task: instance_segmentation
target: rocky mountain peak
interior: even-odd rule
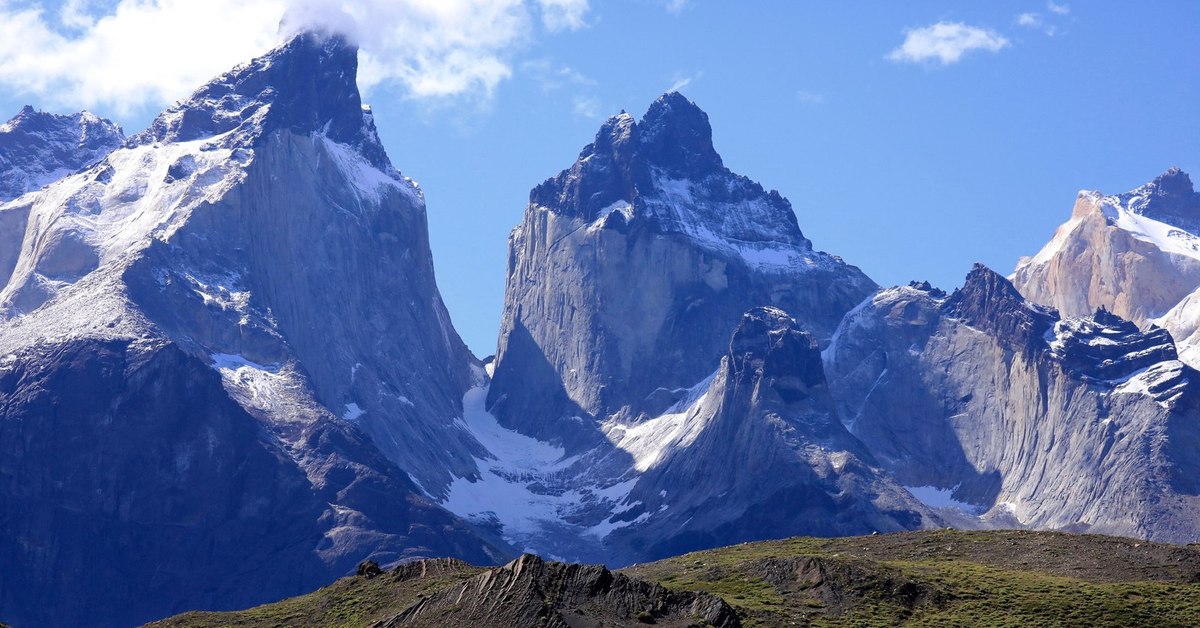
[[[1157,177],[1153,181],[1117,197],[1118,204],[1133,213],[1143,215],[1175,227],[1183,228],[1196,235],[1200,235],[1200,193],[1196,192],[1188,174],[1175,165]]]
[[[943,306],[944,313],[977,328],[985,330],[995,335],[1003,342],[1021,347],[1032,348],[1053,323],[1055,316],[1053,311],[1027,302],[1009,280],[980,263],[976,263],[966,278],[964,285],[953,293]]]
[[[740,381],[762,378],[787,402],[806,398],[808,388],[823,384],[825,380],[819,347],[811,335],[800,328],[794,319],[781,309],[770,307],[755,307],[744,314],[730,341],[729,356],[731,370]]]
[[[12,118],[0,127],[0,202],[12,199],[74,172],[99,160],[123,143],[125,138],[122,129],[114,122],[100,118],[86,111],[69,115],[61,115],[40,111],[27,104]]]
[[[357,86],[358,48],[343,35],[310,31],[301,32],[276,49],[210,81],[191,96],[160,115],[147,130],[135,138],[135,143],[177,142],[201,139],[239,130],[235,143],[253,143],[256,138],[275,130],[286,129],[297,134],[320,134],[333,141],[355,147],[376,166],[386,169],[391,167],[377,136],[371,116],[363,107]]]
[[[723,163],[712,142],[712,130],[706,113],[678,92],[670,92],[661,96],[652,103],[639,125],[641,133],[640,149],[644,158],[674,178],[698,178],[723,168]]]

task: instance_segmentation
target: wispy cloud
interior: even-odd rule
[[[596,98],[589,96],[578,96],[573,99],[572,108],[573,112],[578,116],[589,119],[599,119],[602,115],[601,104]]]
[[[552,92],[568,86],[583,87],[593,87],[597,85],[597,81],[569,66],[557,64],[549,58],[539,58],[526,61],[520,64],[519,69],[537,84],[543,92]]]
[[[1059,15],[1067,15],[1070,11],[1070,7],[1065,4],[1058,4],[1052,1],[1047,1],[1047,9],[1050,11]]]
[[[1016,19],[1016,24],[1024,28],[1041,31],[1048,36],[1055,36],[1059,30],[1059,24],[1064,20],[1064,16],[1069,12],[1069,8],[1064,5],[1057,5],[1052,2],[1047,5],[1052,14],[1045,16],[1036,12],[1028,12],[1019,14]]]
[[[803,90],[797,92],[796,97],[799,102],[807,104],[822,104],[826,102],[826,97],[824,94]]]
[[[684,10],[688,4],[689,0],[666,0],[665,8],[669,13],[678,14]]]
[[[367,90],[382,83],[397,84],[413,98],[434,100],[466,95],[487,98],[500,83],[512,76],[512,59],[540,30],[553,32],[583,28],[589,7],[588,0],[204,0],[67,0],[55,10],[0,0],[0,88],[44,98],[50,105],[66,107],[105,107],[121,114],[178,100],[210,77],[271,48],[281,40],[280,22],[286,14],[291,28],[317,24],[353,36],[361,46],[359,85]]]
[[[996,52],[1009,45],[1009,41],[998,32],[957,22],[938,22],[929,26],[905,31],[905,41],[887,55],[888,59],[899,62],[919,63],[936,61],[943,65],[955,64],[966,54],[976,51]]]
[[[691,85],[703,76],[703,71],[698,71],[692,74],[685,74],[678,72],[672,76],[670,85],[665,92],[671,92],[680,91]]]
[[[668,92],[677,92],[687,87],[692,81],[691,77],[677,78],[666,90]]]
[[[577,30],[585,26],[585,17],[589,9],[588,0],[536,0],[541,8],[543,23],[549,31]]]

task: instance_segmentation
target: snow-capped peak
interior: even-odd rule
[[[27,104],[18,114],[0,126],[0,203],[37,189],[99,160],[124,142],[124,134],[117,124],[100,118],[86,111],[70,115],[60,115],[39,111]]]
[[[700,247],[758,269],[794,272],[816,268],[827,269],[841,265],[840,260],[816,251],[802,233],[790,203],[779,194],[727,169],[712,144],[712,133],[707,114],[678,92],[666,93],[652,103],[639,122],[624,111],[607,119],[573,166],[531,191],[531,206],[589,222],[589,232],[608,228],[624,230],[639,226],[652,232],[684,236]]]

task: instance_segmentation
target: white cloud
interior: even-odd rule
[[[665,7],[668,12],[674,14],[679,14],[688,5],[688,0],[666,0],[666,4]]]
[[[997,32],[956,22],[939,22],[926,27],[907,30],[904,42],[888,54],[887,58],[894,61],[921,63],[935,60],[944,65],[956,63],[967,53],[977,50],[996,52],[1009,45],[1008,40]]]
[[[549,58],[538,58],[523,62],[520,66],[522,73],[533,79],[544,92],[551,92],[567,86],[584,87],[593,87],[597,85],[597,81],[566,65],[557,65]]]
[[[1017,16],[1016,23],[1025,28],[1040,30],[1048,36],[1054,36],[1057,32],[1057,26],[1048,23],[1037,13],[1023,13]]]
[[[512,74],[512,58],[536,33],[537,17],[548,32],[583,28],[589,0],[203,0],[68,0],[55,10],[0,0],[0,89],[39,96],[55,107],[114,109],[121,114],[181,99],[209,78],[280,43],[282,16],[288,14],[288,28],[317,24],[353,36],[361,46],[359,85],[367,90],[382,83],[396,82],[415,98],[434,99],[463,95],[487,96]]]
[[[584,18],[589,8],[588,0],[536,0],[541,7],[543,23],[549,31],[578,30],[585,25]]]
[[[1033,28],[1041,27],[1041,20],[1037,13],[1021,13],[1017,19],[1017,24],[1024,27]]]
[[[1047,9],[1054,13],[1061,15],[1067,15],[1070,11],[1070,7],[1065,4],[1058,4],[1052,1],[1047,1]]]

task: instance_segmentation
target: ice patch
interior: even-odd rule
[[[459,425],[489,452],[489,458],[475,458],[479,471],[476,478],[462,477],[452,482],[441,505],[454,513],[477,522],[497,522],[502,525],[505,538],[517,544],[530,543],[546,526],[562,526],[565,518],[577,509],[584,500],[584,489],[546,490],[550,486],[560,484],[561,472],[577,460],[573,457],[566,457],[563,449],[502,427],[485,408],[488,387],[482,386],[470,389],[463,397],[464,415]],[[606,494],[598,494],[603,499],[609,499]]]
[[[355,403],[350,403],[346,405],[342,418],[347,421],[354,422],[366,413],[365,411]]]
[[[919,501],[930,508],[939,509],[950,509],[959,510],[971,514],[979,514],[979,508],[973,505],[955,500],[951,495],[959,486],[949,489],[944,489],[932,486],[905,486],[904,488]]]

